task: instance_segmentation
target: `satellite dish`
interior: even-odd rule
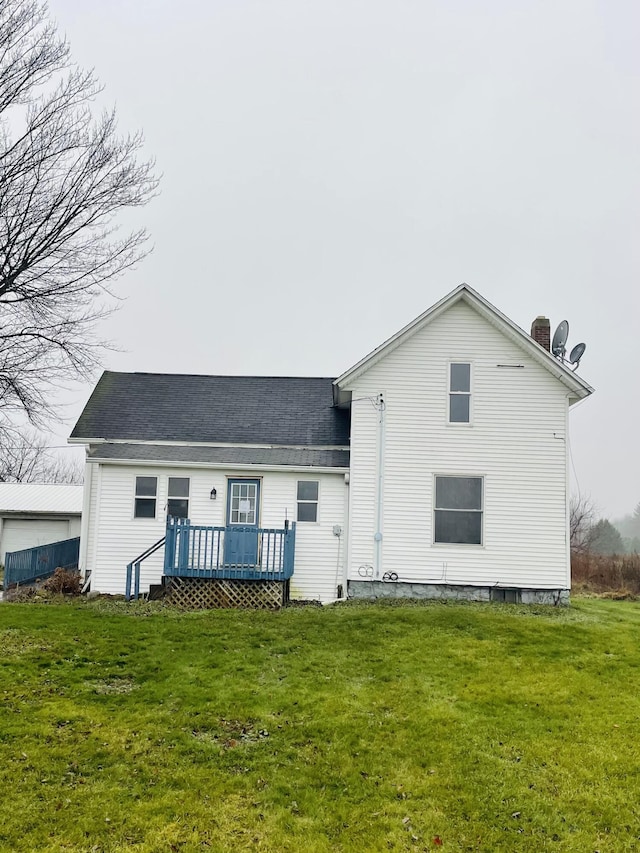
[[[580,361],[586,349],[586,343],[579,343],[573,347],[570,353],[569,358],[569,362],[574,365],[574,371],[578,366]]]
[[[565,345],[568,337],[569,329],[568,321],[563,320],[558,326],[554,334],[552,342],[552,352],[554,356],[563,358],[565,353]]]

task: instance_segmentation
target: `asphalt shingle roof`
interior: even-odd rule
[[[106,372],[102,375],[71,434],[76,439],[114,439],[128,441],[178,441],[196,443],[263,444],[305,447],[324,446],[349,446],[349,413],[333,407],[332,378],[222,376]]]
[[[116,443],[95,445],[88,454],[91,459],[105,460],[192,463],[206,464],[288,466],[339,468],[349,468],[349,450],[333,450],[282,448],[218,447],[138,444]]]

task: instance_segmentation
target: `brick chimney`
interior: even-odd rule
[[[543,316],[538,316],[534,321],[531,328],[531,337],[545,349],[545,350],[550,351],[551,346],[550,323],[549,319]]]

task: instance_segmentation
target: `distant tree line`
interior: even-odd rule
[[[633,513],[618,521],[612,522],[605,518],[596,518],[596,509],[590,498],[580,497],[572,499],[570,509],[570,535],[572,552],[606,555],[616,554],[618,555],[640,553],[640,504],[637,505]]]
[[[625,553],[640,553],[640,502],[632,513],[615,522],[615,526],[622,538],[625,548]]]

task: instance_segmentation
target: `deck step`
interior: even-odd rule
[[[150,601],[157,600],[161,600],[167,593],[167,588],[163,582],[159,584],[151,584],[149,588],[147,599]]]

